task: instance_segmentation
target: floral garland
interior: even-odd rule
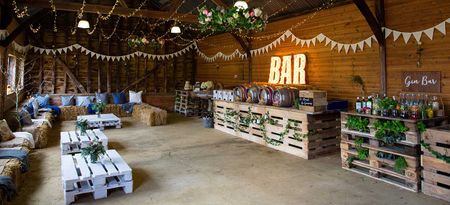
[[[158,40],[152,39],[150,40],[145,37],[139,38],[141,37],[137,37],[135,38],[130,38],[128,41],[128,45],[133,48],[142,47],[147,47],[156,48],[156,49],[161,47],[164,45],[164,41],[162,40]]]
[[[211,30],[217,32],[226,32],[233,31],[237,30],[241,32],[244,31],[263,31],[267,23],[267,16],[263,14],[262,10],[258,8],[252,9],[242,9],[237,7],[233,7],[227,10],[220,8],[217,9],[213,8],[209,9],[203,6],[199,11],[198,19],[201,27],[202,31]]]

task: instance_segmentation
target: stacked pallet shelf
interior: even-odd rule
[[[341,155],[343,168],[403,188],[414,192],[418,192],[420,188],[421,175],[420,160],[420,146],[421,136],[417,126],[419,122],[423,122],[428,127],[432,127],[444,122],[446,118],[442,117],[424,120],[413,120],[385,117],[363,114],[352,112],[341,112]],[[397,120],[402,122],[409,129],[405,134],[405,139],[392,145],[385,144],[380,140],[375,137],[375,132],[374,123],[379,120]],[[357,131],[346,128],[347,118],[350,116],[359,117],[368,119],[369,123],[368,127],[370,131],[366,132]],[[404,158],[407,164],[406,168],[402,171],[395,170],[395,159]],[[369,152],[366,160],[361,160],[357,157],[358,153],[357,150],[359,146],[363,149],[367,149]],[[357,143],[358,139],[363,144]]]
[[[312,159],[325,154],[336,152],[339,150],[340,136],[340,120],[338,112],[332,112],[312,113],[290,108],[282,108],[271,106],[239,102],[231,102],[220,100],[214,100],[215,129],[225,132],[268,147],[307,159]],[[256,115],[260,117],[266,114],[278,122],[273,124],[265,123],[265,134],[268,139],[264,139],[264,134],[260,126],[252,122],[248,126],[244,124],[237,118],[230,119],[226,113],[234,112],[244,117],[250,115],[249,108],[252,115]],[[298,134],[304,136],[299,139]],[[281,134],[287,130],[287,134]],[[287,127],[288,122],[291,126]]]
[[[422,146],[423,153],[421,157],[421,165],[423,166],[422,177],[423,175],[422,188],[422,193],[445,200],[450,202],[450,163],[436,157],[436,153],[434,154],[430,152],[430,150],[438,153],[446,157],[446,158],[450,158],[450,153],[448,149],[450,149],[450,125],[444,125],[444,126],[432,128],[427,130],[424,134],[423,140],[426,145],[429,146],[429,150]]]
[[[176,90],[176,96],[175,107],[174,109],[176,113],[179,113],[187,117],[200,115],[199,109],[200,110],[198,99],[193,97],[191,94],[192,91],[178,90]]]

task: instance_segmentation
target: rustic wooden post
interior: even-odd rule
[[[110,74],[111,67],[111,63],[109,60],[108,62],[106,74],[107,80],[107,92],[110,93],[111,93],[111,72]],[[107,55],[110,55],[111,49],[110,40],[107,41],[108,50]]]
[[[384,43],[379,46],[380,67],[380,89],[382,93],[383,94],[387,94],[387,66],[386,57],[387,53],[386,52],[386,44],[384,40]],[[384,4],[384,0],[378,0],[374,3],[376,4],[375,9],[376,7],[376,16],[380,27],[384,27],[385,25],[385,15]]]
[[[98,77],[97,84],[97,92],[101,93],[101,89],[102,85],[101,80],[101,71],[102,66],[101,59],[97,59],[98,68],[97,71],[97,79]],[[100,34],[99,33],[98,48],[97,50],[100,51],[101,49],[102,43],[102,39]]]
[[[55,52],[53,55],[52,73],[52,93],[55,94],[56,88],[56,69],[57,65],[56,60],[57,55]],[[50,47],[55,48],[56,44],[56,35],[57,34],[53,33],[52,40],[52,46]]]
[[[3,119],[4,117],[5,107],[5,103],[7,95],[6,91],[7,85],[7,75],[8,65],[7,61],[8,57],[8,48],[6,47],[2,47],[3,49],[1,61],[1,65],[2,67],[0,75],[0,88],[2,92],[0,92],[0,119]]]

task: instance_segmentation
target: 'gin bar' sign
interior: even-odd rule
[[[401,90],[408,92],[419,92],[440,93],[441,91],[441,73],[437,71],[415,71],[413,72],[403,72],[402,79],[403,89]]]

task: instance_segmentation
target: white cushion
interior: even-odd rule
[[[141,104],[142,102],[142,91],[137,92],[133,91],[130,90],[129,93],[129,101],[130,103],[134,103]]]

